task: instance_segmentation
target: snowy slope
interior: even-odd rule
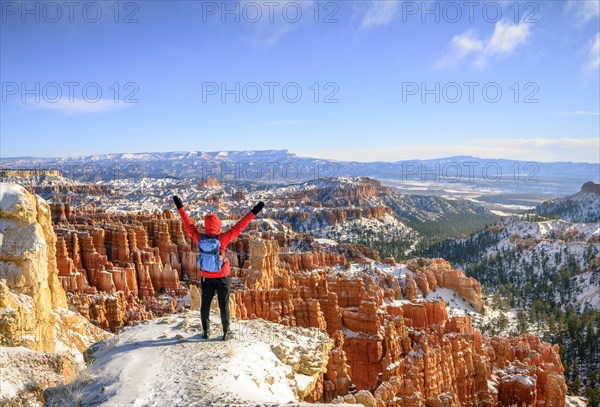
[[[494,227],[475,234],[465,239],[460,239],[447,243],[434,254],[462,264],[466,270],[490,260],[497,265],[487,270],[479,268],[475,277],[482,282],[498,273],[498,266],[509,276],[513,286],[523,286],[529,281],[543,277],[542,281],[552,284],[552,278],[563,269],[578,270],[581,274],[572,277],[570,290],[556,290],[556,301],[566,306],[571,303],[581,310],[587,304],[600,310],[600,270],[594,268],[592,261],[600,255],[600,223],[573,223],[563,220],[527,221],[517,217],[504,219]]]
[[[212,328],[215,337],[205,340],[200,338],[201,326],[198,312],[189,312],[181,315],[174,315],[128,327],[112,341],[106,341],[94,346],[93,362],[73,383],[49,390],[48,406],[73,405],[77,403],[105,406],[123,405],[140,406],[187,405],[199,405],[258,403],[284,404],[298,401],[298,395],[315,384],[317,376],[306,375],[309,363],[325,370],[327,361],[326,355],[333,342],[319,330],[283,326],[262,320],[232,321],[233,339],[224,343],[217,335],[221,330],[216,315],[212,317]]]
[[[573,195],[545,202],[536,207],[536,213],[545,216],[555,216],[568,221],[577,222],[596,222],[600,221],[600,194],[590,191],[592,185],[599,185],[592,182],[585,184],[581,191]]]
[[[597,272],[588,272],[575,277],[575,284],[578,289],[577,296],[577,302],[581,310],[588,306],[597,310],[600,310],[600,272],[596,271]]]
[[[481,205],[467,200],[449,199],[432,196],[392,193],[379,199],[382,203],[392,208],[397,215],[406,221],[423,222],[437,221],[452,215],[485,215],[490,213]]]

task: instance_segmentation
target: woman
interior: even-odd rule
[[[264,203],[260,202],[247,214],[231,228],[225,232],[221,233],[221,221],[216,214],[207,214],[204,219],[204,235],[200,233],[187,214],[179,197],[174,195],[173,199],[186,230],[199,248],[199,257],[198,261],[202,276],[201,287],[202,296],[201,313],[201,319],[204,339],[208,339],[210,334],[210,306],[216,290],[217,294],[223,329],[223,341],[232,338],[229,331],[230,319],[229,313],[230,269],[229,262],[225,254],[226,247],[230,241],[236,238],[248,225],[251,221],[264,207]]]

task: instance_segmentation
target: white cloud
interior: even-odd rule
[[[509,55],[518,47],[526,42],[530,35],[531,24],[525,23],[512,24],[499,21],[495,24],[494,31],[490,37],[486,39],[479,39],[475,32],[470,30],[453,37],[450,44],[450,50],[436,63],[437,67],[443,67],[455,65],[463,60],[470,55],[474,56],[473,64],[478,67],[485,67],[491,60]]]
[[[454,36],[451,40],[450,50],[438,61],[437,66],[442,67],[451,66],[456,64],[472,53],[477,53],[481,52],[485,49],[485,45],[476,35],[471,29],[459,35]]]
[[[576,27],[581,28],[587,23],[593,21],[597,27],[600,16],[600,0],[568,0],[564,7],[564,12],[573,19]],[[600,32],[592,40],[589,46],[588,60],[584,63],[583,70],[587,73],[596,72],[600,66]]]
[[[517,46],[525,42],[529,34],[529,29],[531,25],[527,23],[513,24],[515,25],[505,24],[501,21],[496,24],[494,33],[486,46],[486,51],[491,54],[503,54],[512,52]]]
[[[29,103],[28,105],[36,108],[59,111],[67,113],[94,113],[110,111],[111,110],[123,108],[131,105],[133,103],[122,103],[124,102],[115,103],[114,100],[106,99],[102,99],[96,102],[92,102],[81,99],[75,99],[72,101],[62,99],[53,103],[44,101],[40,103]]]
[[[600,161],[600,138],[561,138],[557,139],[543,138],[524,139],[520,138],[502,138],[500,139],[480,139],[468,140],[463,144],[434,145],[430,144],[408,144],[396,147],[341,149],[326,151],[304,152],[308,155],[318,158],[329,158],[341,160],[372,161],[392,161],[418,159],[439,158],[452,156],[467,155],[483,158],[500,158],[520,160],[549,162],[560,161],[587,162],[596,163]]]
[[[311,12],[308,8],[308,4],[291,0],[281,0],[270,4],[248,0],[243,0],[239,2],[241,21],[249,29],[249,33],[244,39],[255,45],[267,47],[273,46],[283,38],[299,27],[307,19],[306,14]],[[225,7],[225,1],[221,7]],[[252,6],[246,10],[247,6]],[[285,15],[283,10],[286,10]]]
[[[598,147],[600,143],[600,139],[596,138],[533,138],[529,139],[519,138],[504,138],[500,139],[480,139],[474,140],[475,143],[484,146],[505,148],[530,149],[540,149],[557,148],[563,150],[584,149]]]
[[[595,41],[592,41],[592,45],[588,56],[588,60],[584,67],[585,71],[590,72],[598,70],[600,66],[600,33],[596,33]]]
[[[400,0],[371,0],[364,16],[362,19],[359,29],[362,30],[370,29],[378,26],[382,26],[387,24],[393,20],[397,13],[400,5]]]
[[[586,111],[573,111],[571,112],[556,112],[556,114],[570,116],[600,116],[600,112]]]
[[[574,17],[577,25],[582,25],[593,19],[600,17],[600,1],[596,0],[569,0],[565,5],[564,9],[566,13]]]

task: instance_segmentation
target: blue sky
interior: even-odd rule
[[[302,155],[358,161],[411,159],[461,155],[546,161],[600,161],[600,14],[600,1],[481,2],[472,7],[469,2],[401,1],[195,1],[68,2],[2,1],[0,67],[2,87],[0,156],[68,156],[118,152],[205,150],[287,149]]]

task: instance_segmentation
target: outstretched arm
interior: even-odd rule
[[[256,206],[239,221],[227,231],[221,234],[221,240],[223,245],[228,244],[232,240],[236,238],[249,224],[256,215],[261,211],[264,206],[264,202],[259,202]]]
[[[173,199],[177,208],[179,214],[183,222],[184,227],[187,232],[192,238],[197,245],[200,237],[202,236],[198,230],[195,225],[189,217],[179,197],[174,195]]]

